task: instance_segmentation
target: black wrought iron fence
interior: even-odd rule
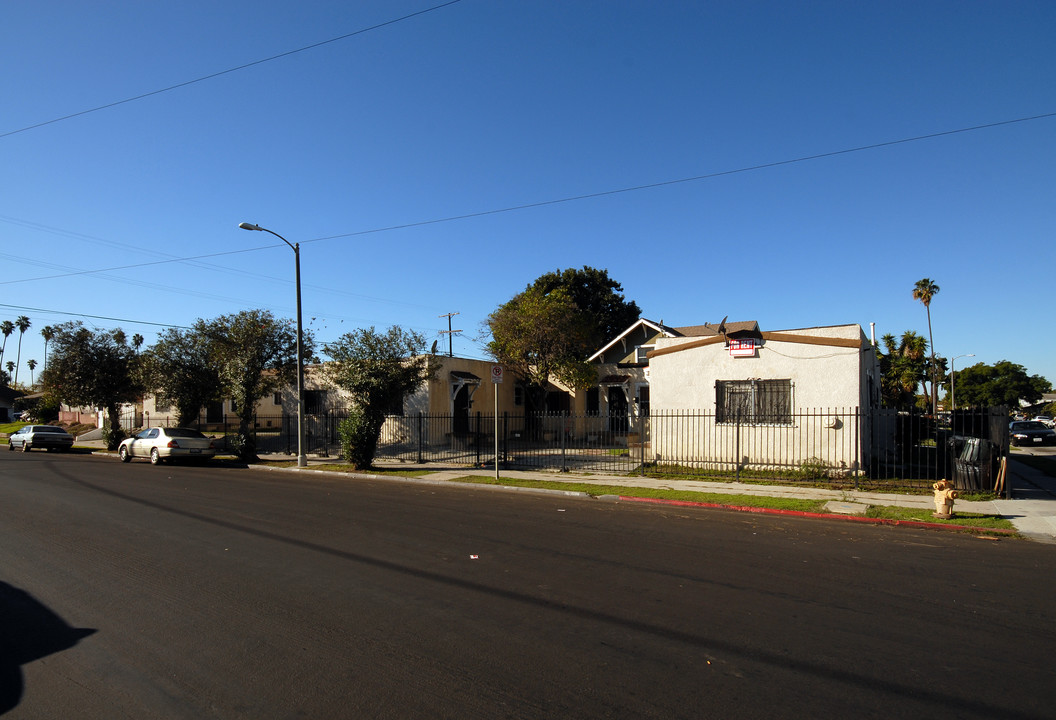
[[[1002,457],[1008,453],[1008,409],[1001,407],[934,416],[883,409],[864,412],[856,408],[813,409],[773,418],[754,414],[750,418],[695,411],[654,411],[647,417],[557,413],[525,414],[462,414],[389,416],[383,426],[376,457],[378,463],[443,464],[455,466],[494,466],[497,434],[500,468],[568,472],[590,472],[812,483],[865,489],[891,487],[926,489],[939,478],[953,479],[960,489],[988,490],[994,487]],[[297,453],[296,415],[256,416],[252,427],[259,453]],[[342,453],[338,428],[348,411],[339,409],[305,417],[306,453],[336,457]],[[237,421],[211,423],[203,416],[195,426],[208,434],[232,436],[238,432]]]

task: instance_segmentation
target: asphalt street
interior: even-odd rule
[[[154,466],[86,455],[2,453],[0,467],[0,712],[11,718],[525,718],[857,717],[1047,718],[1056,706],[1050,663],[1055,648],[1053,545],[899,528],[562,497],[223,467]]]

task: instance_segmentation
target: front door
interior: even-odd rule
[[[608,392],[608,405],[609,427],[610,432],[619,433],[626,433],[629,427],[628,406],[626,395],[621,387],[609,387]]]

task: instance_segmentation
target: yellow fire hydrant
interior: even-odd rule
[[[940,481],[933,484],[935,509],[934,517],[946,519],[953,516],[953,510],[954,500],[960,495],[954,488],[953,483],[945,479],[941,479]]]

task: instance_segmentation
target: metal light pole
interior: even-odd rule
[[[247,222],[243,222],[238,225],[241,229],[267,232],[281,239],[294,251],[295,261],[297,332],[296,344],[297,366],[297,397],[298,401],[297,420],[297,444],[298,450],[297,467],[307,467],[307,461],[305,450],[304,393],[303,348],[303,339],[299,247],[299,243],[293,244],[277,233],[266,228]]]
[[[975,354],[962,354],[951,359],[951,412],[956,410],[954,381],[955,377],[955,363],[956,359],[964,357],[975,357]]]

